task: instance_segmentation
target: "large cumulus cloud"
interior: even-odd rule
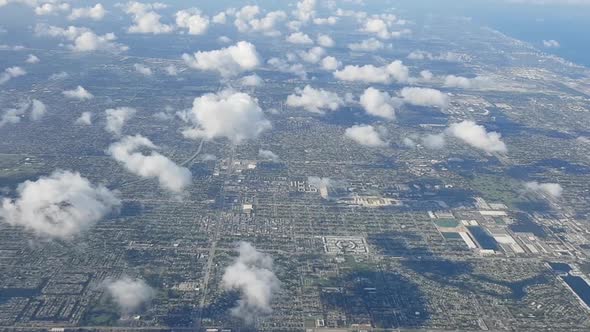
[[[65,239],[85,231],[120,205],[120,201],[115,194],[102,185],[94,186],[89,180],[74,172],[59,170],[46,177],[42,177],[36,181],[26,181],[17,187],[18,198],[14,199],[4,198],[0,210],[0,217],[11,225],[21,226],[40,236]]]
[[[271,256],[259,251],[249,243],[245,242],[241,242],[237,250],[239,254],[238,258],[229,266],[225,270],[222,280],[222,287],[227,290],[238,290],[240,293],[240,298],[236,307],[232,309],[232,314],[243,319],[247,322],[252,322],[258,315],[272,313],[271,302],[273,297],[280,288],[280,283],[273,270],[273,262]]]
[[[236,144],[248,139],[253,139],[272,127],[270,121],[266,119],[263,112],[258,103],[258,100],[245,93],[235,92],[232,90],[225,90],[217,94],[213,93],[206,94],[194,100],[192,109],[179,113],[182,118],[193,125],[193,126],[182,131],[185,137],[196,139],[199,138],[211,139],[218,138],[226,138]]]

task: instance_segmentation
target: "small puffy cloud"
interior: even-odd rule
[[[542,42],[544,47],[549,48],[558,48],[560,47],[560,43],[558,41],[554,40],[543,40]]]
[[[102,185],[95,186],[87,179],[83,177],[78,173],[67,171],[55,171],[50,176],[40,178],[36,181],[26,181],[17,187],[18,198],[14,199],[4,198],[0,210],[0,218],[9,224],[15,226],[20,226],[40,236],[52,238],[67,239],[89,229],[97,222],[120,206],[120,201],[115,194]]]
[[[280,289],[280,283],[273,270],[273,262],[271,256],[259,251],[249,243],[245,242],[241,242],[237,249],[239,255],[235,261],[225,269],[222,279],[222,288],[228,290],[236,290],[240,292],[240,298],[236,307],[231,310],[232,315],[243,319],[248,323],[253,322],[259,315],[272,313],[271,302],[273,297]]]
[[[275,11],[267,13],[264,17],[257,17],[261,10],[256,6],[246,6],[236,13],[236,19],[234,23],[239,32],[259,32],[269,36],[277,36],[281,34],[277,27],[278,23],[287,20],[287,14],[282,11]]]
[[[363,94],[360,98],[360,103],[364,109],[368,114],[386,119],[391,120],[395,119],[395,115],[394,102],[393,98],[386,92],[382,92],[374,88],[370,87],[365,90]]]
[[[239,83],[243,86],[248,86],[252,87],[264,85],[264,81],[258,75],[254,74],[248,76],[246,76],[240,79]]]
[[[409,34],[410,30],[406,29],[399,31],[390,31],[397,19],[392,15],[387,15],[379,17],[376,16],[367,18],[359,31],[374,35],[381,39],[388,40],[386,39],[398,38],[405,34]]]
[[[195,98],[192,109],[180,113],[181,117],[185,119],[193,125],[193,127],[183,130],[183,136],[194,139],[200,138],[211,139],[224,137],[236,144],[238,144],[245,140],[257,138],[262,132],[270,129],[272,125],[265,117],[263,112],[258,103],[258,100],[245,93],[241,93],[230,90],[225,90],[217,94],[211,93]]]
[[[161,187],[172,192],[178,193],[184,191],[192,182],[192,176],[189,170],[185,167],[181,167],[166,157],[154,151],[147,155],[137,151],[144,148],[151,149],[158,149],[149,139],[139,135],[125,137],[121,141],[114,143],[109,147],[108,152],[113,158],[124,166],[127,170],[136,175],[147,178],[157,178]]]
[[[39,121],[47,112],[47,108],[45,104],[37,99],[33,99],[32,103],[31,104],[31,111],[30,116],[31,120],[35,121]]]
[[[15,124],[20,122],[22,116],[26,111],[29,105],[25,105],[27,106],[17,108],[13,108],[5,110],[0,118],[0,128],[8,124]]]
[[[136,114],[137,110],[133,108],[127,107],[120,107],[118,108],[105,110],[106,116],[106,121],[105,130],[112,133],[117,136],[120,136],[123,128],[124,124]]]
[[[162,34],[171,33],[174,29],[174,25],[165,24],[160,22],[161,15],[152,10],[161,8],[160,4],[157,3],[153,4],[146,4],[133,1],[126,4],[125,13],[132,15],[134,24],[128,28],[128,33],[149,34]]]
[[[69,77],[69,74],[66,72],[63,71],[58,73],[52,74],[49,78],[49,80],[62,80]]]
[[[297,53],[302,60],[306,62],[315,64],[321,61],[323,57],[325,54],[325,50],[321,47],[314,47],[307,51],[301,51],[297,52]]]
[[[338,79],[344,81],[355,81],[367,83],[375,83],[388,84],[394,81],[399,82],[404,82],[408,81],[409,75],[409,68],[404,65],[401,61],[397,60],[386,66],[378,67],[371,65],[358,66],[354,65],[348,65],[341,70],[334,72],[334,76]]]
[[[300,0],[296,5],[296,9],[293,14],[299,21],[303,22],[307,22],[314,18],[316,14],[317,0]]]
[[[145,76],[152,76],[153,74],[152,70],[148,67],[142,64],[134,64],[134,67],[137,73],[138,73]]]
[[[444,108],[448,105],[449,101],[449,97],[445,94],[438,90],[434,89],[428,88],[406,87],[401,90],[400,94],[404,102],[412,105],[428,107],[435,107]]]
[[[471,88],[475,89],[480,88],[484,88],[492,86],[492,81],[487,77],[478,76],[473,78],[468,78],[460,76],[449,75],[444,78],[444,87],[457,88],[469,89]]]
[[[227,21],[227,14],[224,12],[220,12],[212,17],[211,21],[216,24],[225,24]]]
[[[356,125],[346,129],[345,133],[345,137],[353,140],[359,144],[364,146],[373,147],[380,147],[387,146],[387,143],[382,139],[380,134],[373,126],[369,125]]]
[[[278,156],[273,152],[269,150],[259,149],[259,158],[261,158],[265,160],[269,160],[273,162],[277,162],[280,160]]]
[[[296,89],[294,94],[289,95],[286,104],[291,107],[302,108],[310,112],[323,114],[327,111],[335,111],[345,104],[345,102],[337,93],[331,92],[321,89],[315,89],[308,85],[301,89]]]
[[[422,138],[422,142],[423,144],[426,148],[434,150],[441,149],[445,146],[446,142],[445,136],[444,133],[440,133],[442,134],[431,134],[427,135]]]
[[[7,124],[14,124],[19,123],[24,116],[28,110],[30,110],[29,117],[32,121],[37,121],[41,120],[43,116],[47,113],[47,109],[44,103],[38,100],[34,99],[30,102],[20,103],[16,108],[12,108],[5,110],[0,118],[0,128]]]
[[[193,9],[177,11],[176,16],[176,24],[181,28],[187,28],[190,35],[201,35],[207,32],[210,22],[209,17],[203,14],[199,9],[193,8]]]
[[[217,50],[208,51],[204,52],[200,51],[193,55],[185,54],[182,57],[186,64],[192,68],[205,71],[217,71],[224,77],[230,77],[235,76],[245,71],[250,71],[255,69],[259,66],[260,62],[259,56],[254,45],[248,42],[240,41],[235,45]]]
[[[84,125],[88,126],[92,124],[92,113],[87,111],[85,112],[83,112],[77,120],[76,118],[75,124],[78,125]]]
[[[115,42],[117,39],[116,35],[112,33],[108,33],[104,35],[97,35],[91,29],[71,26],[67,28],[63,28],[41,24],[37,24],[35,28],[35,34],[38,36],[43,36],[67,39],[73,43],[67,46],[71,50],[79,52],[102,51],[120,52],[128,50],[127,46]]]
[[[108,293],[117,305],[124,316],[135,312],[143,305],[149,302],[155,295],[155,291],[142,279],[136,279],[125,276],[116,280],[106,279],[104,286],[108,292]]]
[[[102,20],[107,12],[102,4],[99,3],[91,7],[74,8],[71,13],[68,17],[69,20],[75,20],[84,18],[88,18],[93,20],[98,21]]]
[[[330,17],[322,18],[315,18],[313,19],[313,23],[317,25],[334,25],[338,22],[339,18],[334,16],[328,16]]]
[[[359,52],[372,52],[383,49],[385,46],[382,42],[374,38],[370,38],[357,43],[352,43],[348,44],[348,48],[352,51]]]
[[[478,125],[472,121],[466,120],[459,123],[455,123],[449,126],[447,130],[448,134],[455,137],[476,148],[489,153],[507,153],[507,148],[505,144],[501,139],[501,134],[494,132],[487,132],[484,126]]]
[[[57,2],[45,2],[47,3],[40,4],[36,6],[34,10],[36,15],[42,16],[49,15],[54,15],[59,13],[60,12],[68,11],[70,9],[70,5],[68,3],[64,2],[61,3]],[[36,2],[28,2],[32,4]]]
[[[328,56],[324,58],[323,58],[321,62],[321,66],[323,70],[330,71],[334,71],[341,67],[342,63],[332,56]]]
[[[40,62],[40,59],[36,56],[33,54],[29,54],[25,62],[29,64],[35,64]]]
[[[335,42],[334,41],[329,35],[325,34],[319,34],[317,38],[317,44],[321,46],[326,48],[330,48],[335,46]]]
[[[310,45],[314,43],[312,39],[306,34],[301,32],[297,32],[290,34],[286,39],[287,42],[295,44],[308,45]]]
[[[10,67],[5,69],[4,72],[0,73],[0,85],[6,83],[12,79],[17,77],[26,75],[26,71],[21,68],[22,67],[15,66],[14,67]]]
[[[77,86],[77,88],[76,89],[63,91],[62,94],[67,98],[72,99],[76,99],[81,101],[88,100],[94,98],[93,94],[91,93],[81,86]]]
[[[526,182],[524,185],[526,191],[535,193],[553,198],[560,198],[563,192],[563,189],[561,185],[557,183],[540,183],[536,181]]]
[[[420,79],[421,79],[425,81],[430,81],[434,77],[433,73],[428,70],[422,70],[420,73]]]

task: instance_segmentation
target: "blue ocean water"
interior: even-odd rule
[[[419,0],[397,0],[389,2],[394,5],[403,13],[453,17],[470,17],[475,24],[486,26],[499,31],[511,37],[528,42],[549,54],[554,54],[577,64],[590,67],[590,3],[573,5],[561,4],[547,4],[541,5],[521,0],[523,2],[503,0]],[[543,46],[543,40],[557,40],[561,46],[557,48],[548,48]],[[376,6],[379,1],[375,1],[372,6]]]

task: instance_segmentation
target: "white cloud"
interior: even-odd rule
[[[434,77],[433,73],[428,70],[422,70],[420,73],[420,78],[425,81],[430,81]]]
[[[61,80],[66,78],[69,77],[69,74],[66,72],[63,71],[58,73],[52,74],[49,78],[49,80]]]
[[[461,88],[466,89],[475,88],[473,89],[491,87],[493,83],[488,77],[479,76],[472,78],[468,78],[460,76],[450,75],[445,77],[443,85],[446,87],[455,88]]]
[[[554,40],[543,40],[542,42],[544,47],[549,48],[558,48],[560,47],[560,43],[558,41]]]
[[[445,146],[446,142],[445,136],[444,133],[440,133],[442,134],[431,134],[427,135],[422,138],[422,142],[423,144],[426,148],[435,150],[437,149],[441,149]]]
[[[335,111],[345,104],[345,102],[337,93],[331,92],[321,89],[315,89],[308,85],[301,89],[296,89],[294,94],[288,96],[286,104],[291,107],[303,108],[310,112],[322,114],[326,111]]]
[[[117,39],[116,34],[110,33],[101,36],[96,34],[91,30],[87,28],[82,28],[71,26],[65,29],[60,27],[50,26],[43,24],[37,24],[35,28],[35,34],[39,36],[44,36],[64,38],[74,43],[67,47],[74,51],[81,52],[98,51],[96,50],[119,52],[128,50],[127,46],[115,42]]]
[[[245,71],[250,71],[255,69],[259,66],[260,62],[259,56],[254,45],[248,42],[241,41],[232,46],[218,50],[204,52],[200,51],[193,55],[183,54],[182,58],[189,67],[200,70],[209,71],[217,71],[224,77],[230,77],[235,76]]]
[[[91,93],[81,86],[77,86],[77,88],[76,89],[63,91],[62,94],[67,98],[72,99],[76,99],[81,101],[88,100],[94,98],[94,97]]]
[[[306,34],[301,32],[297,32],[290,34],[286,39],[287,42],[295,44],[308,45],[310,45],[314,43],[312,39]]]
[[[528,182],[524,183],[525,190],[531,192],[543,195],[549,196],[552,198],[558,198],[562,196],[563,190],[562,186],[557,183],[540,183],[536,181]]]
[[[382,15],[379,17],[376,16],[367,18],[359,31],[375,35],[379,38],[385,40],[393,38],[397,38],[403,35],[410,33],[410,30],[406,29],[399,31],[390,31],[397,19],[394,15]]]
[[[227,16],[225,12],[220,12],[212,17],[211,21],[216,24],[225,24],[227,21]]]
[[[54,2],[45,2],[47,3],[40,4],[36,7],[35,8],[35,14],[38,15],[42,16],[47,15],[54,15],[59,13],[60,12],[68,11],[70,9],[70,5],[69,4],[65,2],[61,3],[57,2],[53,3]]]
[[[4,72],[0,73],[0,85],[6,83],[13,78],[26,75],[26,71],[20,67],[16,66],[13,67],[5,68]]]
[[[28,104],[25,105],[17,108],[13,108],[5,110],[0,118],[0,128],[8,124],[15,124],[20,122],[22,116],[26,111],[29,106]]]
[[[391,120],[395,119],[395,115],[394,102],[392,97],[388,93],[380,91],[374,88],[370,87],[365,90],[363,94],[360,98],[360,103],[368,114],[386,119]]]
[[[31,120],[35,121],[39,121],[47,112],[47,108],[45,104],[37,99],[33,99],[31,105],[31,111],[30,116]]]
[[[142,75],[147,76],[152,76],[153,74],[152,70],[148,67],[142,64],[134,64],[135,71]]]
[[[155,34],[162,34],[171,33],[174,29],[174,25],[165,24],[160,22],[161,15],[152,10],[162,8],[158,3],[154,4],[146,4],[133,1],[126,4],[125,13],[131,14],[133,18],[134,24],[128,28],[128,33]]]
[[[346,129],[345,134],[346,137],[353,140],[359,144],[364,146],[373,147],[380,147],[387,146],[387,143],[382,139],[380,134],[373,126],[369,125],[356,125]]]
[[[293,13],[298,20],[302,22],[307,22],[315,17],[316,11],[315,11],[317,3],[317,0],[300,0],[296,5],[296,9]]]
[[[334,16],[328,16],[330,17],[322,18],[315,18],[313,19],[313,23],[317,25],[334,25],[338,22],[339,18]]]
[[[74,8],[71,13],[68,17],[69,20],[75,20],[83,18],[89,18],[93,20],[98,21],[102,20],[107,12],[102,4],[98,3],[92,7]]]
[[[46,106],[39,100],[34,99],[30,102],[19,103],[19,104],[16,108],[12,108],[5,110],[0,118],[0,128],[7,124],[15,124],[20,122],[22,118],[28,110],[30,110],[29,117],[32,121],[38,121],[46,114],[47,110]]]
[[[306,62],[315,64],[321,61],[323,56],[325,55],[325,50],[321,47],[317,47],[317,46],[310,49],[306,52],[307,51],[298,51],[297,53],[302,60]]]
[[[87,111],[85,112],[83,112],[79,118],[75,121],[75,124],[80,125],[86,125],[88,126],[92,124],[92,113]]]
[[[26,181],[18,186],[17,190],[19,198],[15,199],[4,198],[0,210],[0,218],[4,219],[10,225],[22,227],[44,237],[66,239],[78,234],[90,228],[97,222],[116,209],[120,204],[120,200],[110,191],[102,185],[94,186],[89,181],[78,173],[67,171],[55,171],[49,176],[40,178],[36,181]]]
[[[384,48],[384,43],[374,38],[370,38],[357,43],[351,43],[347,45],[350,50],[360,52],[360,51],[367,52],[373,52]]]
[[[194,99],[192,109],[179,114],[193,124],[193,127],[183,130],[183,136],[194,139],[199,138],[212,139],[220,137],[224,137],[236,144],[238,144],[245,140],[257,138],[263,132],[272,128],[271,123],[265,117],[258,103],[258,100],[245,93],[241,93],[230,90],[226,90],[216,94],[210,93]]]
[[[29,54],[25,62],[31,64],[35,64],[40,62],[40,59],[36,56],[33,54]]]
[[[129,171],[134,174],[146,178],[157,178],[161,187],[167,190],[178,193],[184,191],[192,182],[192,176],[190,172],[187,168],[179,166],[168,158],[154,151],[147,155],[137,151],[143,148],[152,149],[159,148],[148,139],[138,134],[134,136],[127,136],[120,141],[112,144],[108,150],[109,154]]]
[[[472,121],[466,120],[459,123],[451,124],[447,130],[447,133],[455,137],[476,148],[484,151],[490,153],[496,152],[501,153],[507,153],[507,148],[505,144],[501,139],[501,134],[494,132],[487,132],[484,126],[478,125]]]
[[[155,291],[142,279],[135,279],[125,276],[117,280],[112,280],[110,279],[106,280],[104,285],[109,294],[117,305],[123,315],[127,315],[133,313],[143,305],[150,301],[155,295]]]
[[[243,319],[249,323],[253,322],[257,317],[263,314],[268,314],[272,312],[271,303],[273,297],[280,289],[280,283],[273,270],[273,264],[271,256],[259,251],[249,243],[245,242],[241,242],[238,248],[239,256],[232,264],[225,269],[222,279],[222,287],[227,290],[238,290],[240,293],[240,299],[237,306],[232,309],[232,314]]]
[[[240,32],[260,32],[269,36],[277,36],[281,34],[277,27],[278,23],[287,20],[287,14],[282,11],[275,11],[267,13],[264,17],[257,17],[260,13],[260,8],[257,6],[248,5],[240,9],[236,14],[236,18],[234,24]]]
[[[201,35],[205,33],[208,29],[210,22],[209,17],[203,14],[199,9],[193,8],[193,9],[177,11],[176,16],[176,23],[179,27],[188,29],[188,33],[191,35]]]
[[[248,76],[246,76],[240,79],[240,84],[243,86],[248,86],[252,87],[264,85],[264,81],[258,75],[254,74]]]
[[[317,44],[321,46],[326,48],[330,48],[335,46],[335,42],[334,41],[329,35],[325,34],[318,34],[317,39]]]
[[[128,107],[121,107],[114,109],[109,109],[105,110],[107,122],[105,126],[105,130],[119,136],[125,123],[134,116],[137,111],[136,109]]]
[[[400,94],[404,102],[417,106],[445,108],[449,102],[449,97],[445,94],[440,91],[435,89],[425,88],[409,87],[401,89]]]
[[[323,58],[321,62],[321,66],[323,70],[330,71],[334,71],[341,67],[342,63],[332,56],[328,56],[324,58]]]
[[[223,44],[228,44],[232,42],[232,39],[226,36],[221,36],[217,39],[218,43]]]
[[[378,67],[371,65],[358,66],[354,65],[348,65],[342,70],[334,72],[334,75],[337,79],[345,81],[357,81],[367,83],[377,83],[388,84],[393,81],[400,82],[404,82],[408,81],[409,75],[409,69],[401,61],[397,60],[386,66]]]
[[[277,162],[280,160],[278,156],[273,152],[269,150],[259,149],[259,157],[266,160],[269,160],[273,162]]]

